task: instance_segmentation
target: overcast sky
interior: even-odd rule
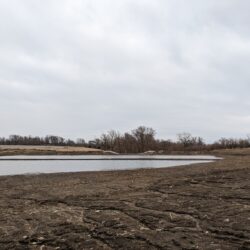
[[[126,132],[140,125],[150,126],[157,130],[158,137],[174,138],[177,133],[186,131],[211,141],[221,137],[245,137],[250,131],[250,0],[212,0],[208,1],[192,0],[63,0],[0,0],[0,137],[14,134],[43,136],[49,134],[54,134],[74,138],[83,137],[89,139],[109,130],[114,129]]]

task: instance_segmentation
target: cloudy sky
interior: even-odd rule
[[[38,135],[54,134],[74,138],[83,137],[89,139],[109,130],[114,129],[124,132],[143,124],[157,129],[158,137],[175,138],[176,134],[184,131],[204,137],[208,142],[224,136],[243,137],[250,133],[250,14],[250,0],[212,0],[208,1],[192,0],[73,0],[0,0],[0,136],[7,136],[11,134]]]

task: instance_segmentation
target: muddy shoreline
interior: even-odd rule
[[[145,169],[125,171],[87,172],[82,173],[48,174],[25,176],[8,176],[0,177],[0,206],[1,210],[0,219],[0,249],[164,249],[250,249],[250,156],[246,155],[231,156],[227,155],[223,161],[161,169]]]

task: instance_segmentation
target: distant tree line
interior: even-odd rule
[[[84,139],[79,139],[76,141],[70,139],[66,139],[62,137],[58,136],[50,135],[43,137],[42,137],[34,136],[36,137],[30,136],[10,135],[8,138],[0,137],[0,144],[3,145],[39,145],[68,146],[87,146]]]
[[[202,137],[193,136],[189,133],[182,133],[177,135],[177,141],[159,139],[155,138],[156,132],[154,129],[143,126],[141,126],[136,129],[122,134],[114,130],[108,132],[103,134],[98,138],[88,144],[90,147],[94,147],[99,148],[104,150],[113,151],[120,153],[140,153],[148,151],[155,151],[159,153],[164,153],[190,151],[207,151],[217,149],[222,149],[245,148],[250,147],[250,136],[244,139],[222,138],[215,142],[207,145]]]
[[[60,136],[50,135],[44,137],[12,135],[7,138],[0,138],[0,145],[36,145],[71,146],[82,146],[96,148],[108,151],[114,151],[120,153],[140,153],[148,151],[155,151],[159,153],[167,153],[181,151],[207,151],[215,149],[222,149],[245,148],[250,147],[250,135],[244,139],[223,138],[211,144],[206,144],[202,137],[193,136],[189,133],[182,133],[177,135],[177,141],[158,139],[156,137],[156,131],[150,127],[141,126],[131,131],[123,133],[113,130],[103,134],[99,138],[86,142],[84,139],[80,138],[76,140],[66,139]]]

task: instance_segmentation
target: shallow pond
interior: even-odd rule
[[[124,155],[108,156],[102,155],[60,156],[27,156],[8,156],[0,157],[0,175],[13,175],[26,174],[49,173],[71,172],[94,171],[119,170],[124,170],[146,168],[159,168],[170,167],[194,164],[195,163],[207,163],[219,159],[213,156],[186,156],[182,155],[174,156],[175,155],[167,156]]]

